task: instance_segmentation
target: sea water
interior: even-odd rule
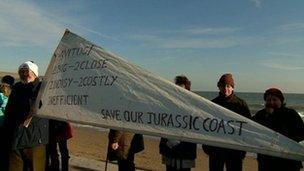
[[[245,100],[250,110],[252,115],[256,114],[257,112],[258,111],[264,108],[264,104],[263,93],[242,92],[241,92],[235,92],[236,95],[242,99]],[[285,100],[286,106],[287,107],[294,109],[297,111],[304,121],[304,94],[298,94],[288,93],[284,93]],[[215,98],[218,94],[218,92],[196,91],[195,93],[207,99],[211,100]]]

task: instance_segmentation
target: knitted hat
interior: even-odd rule
[[[12,76],[8,75],[5,75],[1,80],[2,83],[5,83],[11,85],[9,86],[13,86],[15,80]]]
[[[19,70],[22,69],[30,69],[38,78],[38,66],[34,63],[32,61],[28,61],[23,63],[19,66]]]
[[[266,101],[267,96],[271,95],[276,97],[279,98],[282,103],[284,102],[284,98],[283,94],[279,89],[275,88],[271,88],[267,90],[266,90],[264,94],[264,100]]]
[[[223,75],[222,75],[219,80],[217,84],[218,87],[227,85],[227,84],[232,86],[233,88],[234,86],[234,80],[232,74],[228,73],[227,73]]]

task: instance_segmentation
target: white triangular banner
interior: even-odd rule
[[[304,161],[304,147],[298,143],[280,134],[220,106],[215,104],[208,100],[182,88],[131,63],[115,55],[67,30],[55,51],[47,70],[37,102],[41,101],[42,105],[37,112],[39,116],[64,120],[106,128],[129,131],[150,135],[171,138],[198,143],[253,152]]]

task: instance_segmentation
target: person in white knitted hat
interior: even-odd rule
[[[14,86],[7,104],[5,112],[4,126],[7,134],[8,145],[7,149],[9,150],[8,158],[9,156],[8,169],[10,171],[21,171],[25,170],[36,171],[41,171],[45,170],[46,160],[46,145],[48,142],[48,120],[34,116],[33,117],[34,106],[35,102],[41,85],[41,83],[38,77],[38,67],[33,61],[28,61],[21,64],[18,69],[18,73],[20,78],[20,82],[17,82]]]
[[[38,67],[35,63],[31,61],[27,61],[27,62],[22,63],[19,67],[18,71],[20,78],[21,81],[25,83],[33,82],[38,76]]]

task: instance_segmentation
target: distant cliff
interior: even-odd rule
[[[6,75],[10,75],[13,76],[16,80],[19,76],[18,75],[18,73],[14,73],[8,72],[0,71],[0,78],[1,78]]]

